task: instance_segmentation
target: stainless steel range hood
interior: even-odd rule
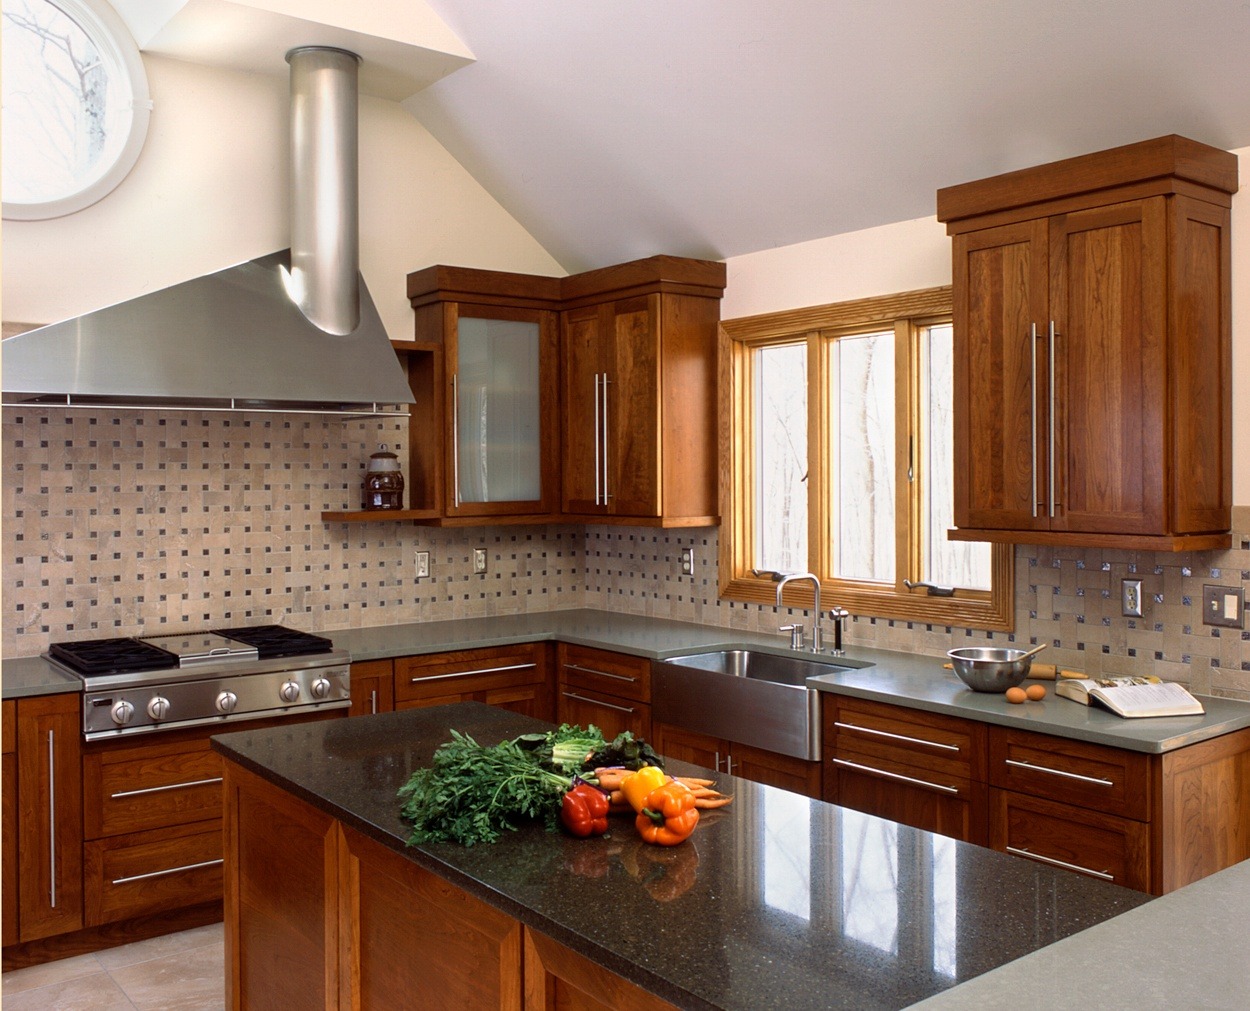
[[[290,52],[292,123],[292,249],[281,251],[5,340],[1,348],[4,405],[273,411],[361,415],[392,413],[414,399],[357,265],[356,56],[339,50],[308,48]]]

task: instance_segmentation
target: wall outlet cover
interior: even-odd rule
[[[1130,617],[1143,617],[1142,581],[1140,579],[1122,579],[1122,615]]]
[[[679,555],[681,571],[683,575],[693,575],[693,548],[682,548]]]
[[[477,574],[481,574],[487,572],[487,552],[485,548],[474,548],[472,553],[473,571]]]

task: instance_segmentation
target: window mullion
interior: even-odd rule
[[[921,393],[921,374],[919,330],[910,320],[897,320],[895,325],[896,373],[895,381],[896,423],[896,553],[895,592],[906,593],[903,579],[918,580],[921,567],[923,525],[919,520],[923,501],[924,463],[921,450],[922,445],[920,415]]]
[[[832,545],[830,536],[833,480],[832,440],[825,419],[830,418],[831,402],[829,375],[832,339],[819,332],[811,332],[807,336],[808,359],[808,392],[809,472],[808,491],[809,513],[808,521],[809,570],[817,574],[823,582],[829,580],[833,571]]]

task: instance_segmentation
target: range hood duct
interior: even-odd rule
[[[395,413],[414,399],[358,267],[357,56],[341,50],[307,46],[287,53],[291,74],[292,246],[283,250],[68,320],[23,333],[2,342],[4,406],[58,405],[67,407],[259,411],[360,415]]]

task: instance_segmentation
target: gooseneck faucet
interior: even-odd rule
[[[821,586],[819,577],[810,571],[801,573],[775,573],[773,577],[777,579],[776,598],[777,607],[783,606],[783,590],[788,583],[799,580],[808,580],[812,582],[814,597],[814,622],[812,648],[814,652],[822,652],[823,646],[821,623]],[[801,649],[803,645],[801,626],[797,626],[797,635],[792,635],[791,647]]]

